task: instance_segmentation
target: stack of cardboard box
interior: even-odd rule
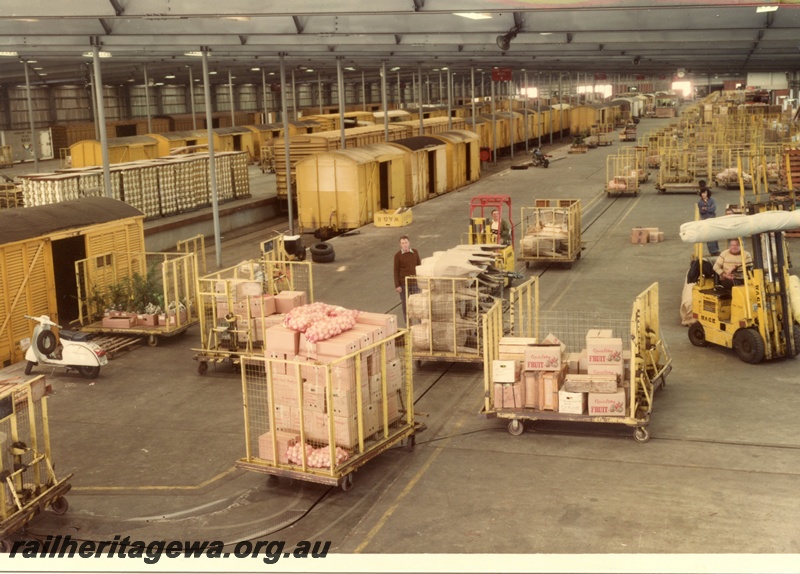
[[[239,333],[240,341],[251,341],[259,344],[263,342],[266,329],[276,325],[282,324],[284,315],[294,308],[305,304],[307,299],[304,291],[284,291],[274,296],[263,292],[263,285],[261,281],[240,281],[230,285],[230,300],[227,293],[225,281],[218,281],[215,286],[216,298],[216,314],[218,323],[225,326],[231,322],[228,318],[235,318],[236,322],[235,330]]]
[[[358,314],[356,325],[351,329],[325,340],[310,343],[302,333],[279,325],[271,327],[265,331],[265,350],[271,375],[273,393],[270,402],[270,416],[274,417],[277,430],[299,437],[302,429],[305,440],[329,445],[332,428],[335,445],[350,450],[358,445],[359,419],[359,395],[361,400],[361,423],[365,440],[384,427],[384,405],[389,425],[400,419],[406,391],[402,359],[397,356],[395,339],[388,339],[397,332],[397,319],[395,315],[362,312]],[[383,394],[385,372],[386,400]],[[385,364],[381,359],[384,348]],[[330,403],[327,389],[330,384]],[[300,404],[302,399],[302,420]]]
[[[664,232],[659,230],[659,228],[634,227],[631,231],[631,244],[640,244],[655,243],[664,241]]]
[[[499,357],[492,365],[493,396],[495,409],[525,409],[573,414],[585,414],[597,416],[625,416],[629,386],[629,352],[623,349],[622,338],[613,337],[611,330],[592,329],[587,332],[586,347],[579,353],[566,353],[566,346],[551,334],[539,343],[534,339],[504,337],[500,340]]]

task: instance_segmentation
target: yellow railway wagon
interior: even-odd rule
[[[82,259],[100,257],[111,252],[126,254],[144,251],[143,214],[138,210],[120,201],[103,197],[92,197],[49,205],[0,211],[0,364],[7,366],[22,360],[33,331],[34,323],[23,316],[48,315],[53,321],[65,326],[79,317],[75,262]],[[131,272],[143,272],[132,257],[122,262],[117,254],[117,266]]]
[[[448,179],[447,192],[457,189],[480,179],[480,142],[477,134],[467,130],[453,130],[430,136],[445,142],[447,146],[447,175]]]
[[[321,127],[321,131],[341,130],[341,117],[339,113],[329,113],[327,114],[321,114],[302,116],[303,121],[309,120],[318,122]],[[355,111],[344,112],[344,119],[345,129],[350,128],[375,124],[375,119],[373,112]]]
[[[492,126],[491,122],[483,117],[474,117],[466,120],[465,125],[465,129],[474,132],[478,136],[480,147],[489,149],[491,147],[492,137],[491,130]]]
[[[466,125],[463,118],[452,118],[452,121],[446,116],[442,117],[423,118],[422,134],[420,131],[420,124],[418,119],[414,121],[404,121],[396,122],[397,125],[403,125],[409,127],[413,136],[425,135],[429,135],[446,131],[453,129],[465,129]]]
[[[208,132],[201,130],[191,131],[167,132],[159,134],[149,134],[149,137],[155,138],[158,143],[158,157],[166,157],[172,155],[172,150],[194,146],[201,146],[208,145]],[[214,142],[216,147],[218,144],[218,140],[216,136]]]
[[[388,144],[407,152],[406,159],[406,174],[410,181],[406,188],[405,206],[412,206],[447,191],[447,144],[440,139],[428,136],[417,136],[394,141]]]
[[[385,144],[375,144],[357,148],[317,153],[296,162],[298,200],[298,212],[301,228],[305,231],[312,231],[326,226],[339,230],[355,229],[373,221],[375,212],[383,209],[392,210],[405,205],[409,180],[406,176],[405,160],[408,153],[396,147]]]
[[[133,136],[121,138],[108,138],[108,146],[109,162],[111,164],[159,158],[159,141],[153,136],[145,135],[143,136]],[[96,140],[83,140],[70,146],[71,166],[77,168],[102,165],[102,147],[100,142]]]

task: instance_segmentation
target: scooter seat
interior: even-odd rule
[[[89,339],[89,334],[84,332],[76,331],[64,330],[60,330],[59,334],[61,338],[69,341],[80,342],[87,342]]]

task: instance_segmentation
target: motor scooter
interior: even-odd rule
[[[544,154],[541,149],[537,147],[532,152],[532,167],[542,167],[546,168],[549,167],[549,157],[552,157],[548,154]]]
[[[34,330],[32,339],[25,356],[27,363],[24,371],[27,376],[31,373],[33,366],[40,364],[47,366],[62,366],[68,370],[75,370],[84,378],[93,379],[99,375],[101,366],[106,365],[108,361],[105,350],[95,343],[88,340],[88,334],[76,331],[65,330],[50,320],[49,316],[44,315],[35,317],[25,315],[25,317],[38,323]],[[60,330],[58,339],[51,327],[56,327]]]

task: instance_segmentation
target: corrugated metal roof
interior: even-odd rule
[[[404,138],[388,143],[402,146],[413,151],[423,149],[429,147],[437,147],[445,145],[442,141],[430,136],[414,136],[416,137]]]
[[[140,211],[119,200],[102,197],[89,197],[80,199],[41,206],[14,209],[0,210],[0,246],[71,229],[78,229],[93,225],[145,215]]]

